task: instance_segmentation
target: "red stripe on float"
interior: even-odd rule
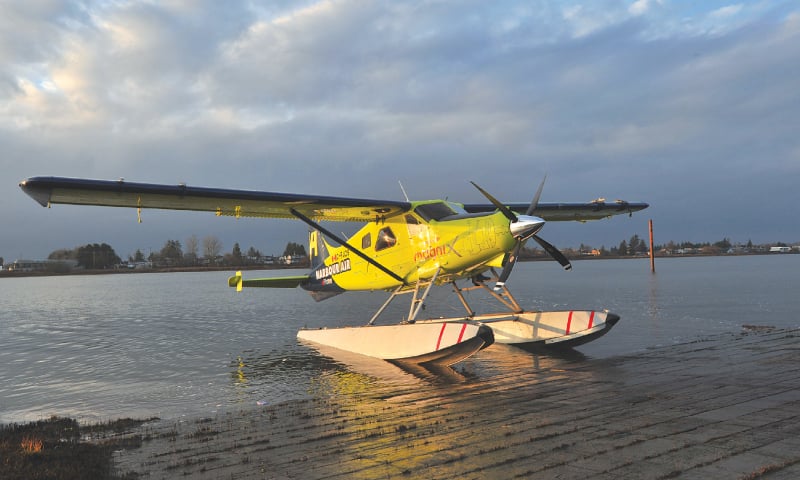
[[[448,325],[445,323],[443,323],[440,332],[437,343],[436,348],[437,352],[439,350],[441,341],[446,327]]]
[[[567,336],[570,332],[571,323],[573,314],[573,311],[570,311],[568,317],[568,319],[565,334],[567,334]]]
[[[591,311],[589,320],[587,328],[588,329],[592,328],[593,322],[593,320],[595,313],[594,311]]]
[[[465,322],[462,326],[457,342],[457,343],[461,343],[463,337],[466,329],[467,325]]]

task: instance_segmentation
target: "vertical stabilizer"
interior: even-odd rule
[[[320,232],[312,228],[309,232],[309,253],[311,269],[312,271],[324,264],[324,260],[328,255],[328,248],[323,236]]]
[[[309,292],[316,302],[330,298],[344,292],[344,290],[336,284],[332,277],[334,271],[331,267],[326,268],[325,261],[329,255],[329,246],[320,232],[312,228],[309,232],[309,254],[311,269],[308,282],[304,283],[301,287]]]

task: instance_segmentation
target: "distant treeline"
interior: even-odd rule
[[[236,267],[252,265],[289,264],[307,263],[306,249],[303,245],[293,242],[288,243],[281,256],[266,255],[252,246],[244,253],[237,241],[230,252],[222,252],[222,243],[216,236],[207,236],[200,241],[194,234],[183,244],[178,240],[168,239],[162,248],[145,255],[142,250],[138,249],[126,259],[122,259],[111,246],[105,243],[100,244],[94,243],[70,249],[64,248],[53,251],[49,255],[47,261],[22,261],[8,266],[23,270],[48,270],[56,273],[69,271],[73,268],[81,268],[89,270],[99,270],[125,267],[132,268],[154,268],[208,266],[225,266]],[[0,257],[0,267],[4,260]]]
[[[717,242],[703,242],[699,243],[670,241],[665,244],[654,244],[655,255],[689,255],[694,254],[711,255],[761,253],[769,252],[772,247],[791,247],[791,245],[780,242],[765,244],[754,244],[750,240],[744,244],[734,244],[727,237]],[[582,243],[578,249],[570,248],[561,249],[562,253],[571,258],[577,258],[582,256],[605,257],[621,257],[649,255],[649,242],[634,234],[629,240],[623,240],[616,246],[609,248],[602,246],[596,248]],[[527,258],[545,257],[549,255],[541,249],[527,247],[522,250],[521,258]]]
[[[23,267],[17,264],[17,269],[44,270],[62,274],[74,268],[97,270],[125,267],[132,268],[214,267],[239,267],[278,264],[308,265],[306,247],[302,243],[288,242],[281,256],[266,255],[252,245],[244,252],[237,241],[230,252],[222,252],[222,243],[216,236],[206,236],[201,240],[193,234],[183,244],[177,240],[167,240],[162,248],[145,255],[140,248],[126,259],[122,259],[109,244],[90,244],[70,249],[54,250],[48,257],[48,261],[26,261]],[[790,247],[792,252],[800,252],[800,246],[794,246],[780,242],[756,245],[751,240],[744,244],[734,244],[727,237],[719,241],[700,243],[671,241],[664,244],[654,244],[655,255],[689,255],[694,254],[709,255],[763,253],[774,247]],[[649,243],[635,234],[630,239],[621,241],[618,245],[607,248],[603,245],[598,248],[582,243],[578,249],[568,248],[559,249],[569,258],[592,257],[623,257],[649,255]],[[532,259],[549,256],[544,250],[527,245],[521,252],[521,258]],[[4,266],[4,259],[0,256],[0,267]]]

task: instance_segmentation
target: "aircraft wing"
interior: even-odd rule
[[[411,204],[406,202],[255,191],[221,189],[181,185],[164,185],[141,183],[56,177],[34,177],[22,181],[19,185],[25,192],[43,206],[54,204],[65,204],[200,211],[214,212],[218,216],[281,218],[297,218],[291,213],[293,209],[314,220],[342,221],[371,221],[377,218],[387,218],[410,210]]]
[[[533,214],[547,221],[582,221],[595,220],[623,214],[630,214],[647,208],[649,204],[641,202],[628,202],[619,200],[613,203],[606,203],[602,201],[597,201],[585,203],[539,203]],[[470,213],[477,213],[497,210],[493,204],[465,204],[464,209]],[[527,211],[529,204],[516,203],[506,205],[514,212],[523,214]]]

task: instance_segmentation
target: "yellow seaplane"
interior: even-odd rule
[[[608,311],[525,311],[505,285],[527,240],[533,239],[567,271],[572,267],[569,261],[558,249],[537,235],[548,221],[587,221],[636,212],[648,207],[647,203],[593,201],[586,203],[539,203],[544,180],[529,203],[504,204],[473,182],[488,203],[462,204],[444,200],[398,201],[212,188],[56,177],[33,177],[20,182],[20,187],[42,206],[65,204],[136,208],[140,214],[146,208],[213,212],[218,216],[297,219],[309,225],[310,274],[284,277],[244,279],[240,271],[228,281],[230,287],[304,288],[318,302],[347,291],[390,291],[390,297],[363,326],[299,330],[298,338],[316,344],[400,363],[453,365],[495,342],[528,346],[576,346],[605,334],[620,318]],[[451,318],[419,318],[433,285],[449,285],[464,307],[464,315]],[[411,299],[408,315],[392,325],[376,325],[376,321],[394,299],[407,293]],[[483,291],[503,305],[502,311],[478,314],[468,303],[463,292],[475,289]],[[320,225],[322,221],[361,222],[365,225],[347,239]]]

